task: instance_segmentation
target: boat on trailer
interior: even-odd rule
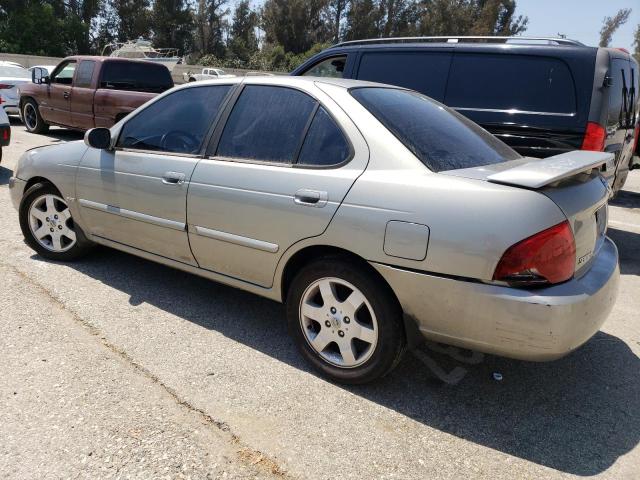
[[[104,56],[143,60],[164,64],[171,72],[177,63],[182,63],[182,59],[178,54],[179,52],[177,48],[154,48],[151,41],[141,38],[134,41],[112,43],[104,47],[102,54]]]

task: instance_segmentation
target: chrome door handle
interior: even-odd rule
[[[185,174],[178,172],[165,172],[162,178],[162,183],[169,185],[179,185],[184,183],[185,179]]]
[[[296,191],[294,198],[294,203],[300,205],[318,207],[320,208],[325,206],[328,201],[328,196],[327,192],[304,189]]]
[[[65,91],[64,93],[63,91],[63,95],[64,99],[69,99],[70,95],[69,92]]]

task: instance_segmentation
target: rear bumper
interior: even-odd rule
[[[578,348],[597,332],[611,311],[616,299],[619,279],[618,254],[616,247],[608,237],[588,272],[580,278],[552,287],[535,290],[525,290],[466,281],[413,272],[379,264],[372,264],[389,283],[396,294],[407,317],[414,321],[421,334],[429,340],[512,358],[534,361],[545,361],[557,359]]]

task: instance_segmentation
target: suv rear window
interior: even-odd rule
[[[157,65],[150,62],[138,62],[108,61],[104,63],[100,85],[101,88],[159,93],[173,87],[173,81],[170,73],[168,69],[162,65]]]
[[[554,58],[518,55],[498,55],[455,53],[449,78],[445,103],[453,108],[460,110],[479,110],[483,109],[543,113],[572,114],[576,112],[576,96],[573,78],[567,65],[561,60]]]
[[[521,158],[519,154],[476,124],[454,111],[418,93],[406,90],[378,87],[363,87],[351,89],[351,94],[409,149],[419,159],[431,170],[435,172],[488,165]]]

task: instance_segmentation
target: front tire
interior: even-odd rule
[[[39,111],[39,108],[36,101],[32,99],[28,99],[23,103],[22,110],[22,117],[26,130],[31,133],[37,133],[35,134],[46,133],[49,129],[49,125],[45,123]]]
[[[92,248],[93,243],[87,239],[78,225],[74,222],[66,202],[54,186],[47,183],[36,183],[26,191],[21,201],[19,209],[19,217],[21,229],[27,244],[41,256],[48,259],[58,261],[71,261],[85,255]]]
[[[386,375],[397,365],[405,349],[405,339],[401,309],[395,297],[388,286],[372,272],[359,263],[343,257],[325,257],[303,267],[293,280],[287,296],[287,312],[289,331],[305,359],[323,374],[331,379],[341,383],[352,384],[366,383]]]

